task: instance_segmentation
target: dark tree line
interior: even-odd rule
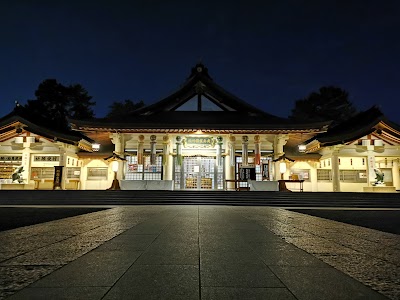
[[[340,88],[332,86],[327,87],[321,87],[318,92],[313,92],[305,98],[296,101],[294,109],[292,109],[289,119],[297,121],[306,122],[331,121],[334,126],[350,118],[356,114],[357,110],[350,101],[348,92]]]
[[[35,99],[28,100],[26,105],[21,107],[29,118],[39,124],[50,126],[57,129],[68,130],[69,119],[90,119],[95,117],[93,108],[96,103],[88,93],[86,89],[81,84],[74,84],[66,86],[60,83],[55,79],[47,79],[40,83],[35,93]],[[122,102],[114,101],[109,107],[109,111],[105,118],[116,118],[128,114],[144,105],[143,101],[136,103],[128,99]]]
[[[110,110],[106,116],[106,118],[112,119],[116,119],[121,117],[122,116],[128,115],[135,111],[136,110],[144,106],[144,102],[140,101],[136,103],[128,99],[121,102],[114,101],[109,107]]]
[[[39,123],[49,125],[59,129],[68,129],[68,118],[84,119],[93,118],[94,114],[92,107],[95,105],[95,101],[91,101],[92,97],[88,95],[88,93],[80,84],[76,84],[65,86],[53,79],[48,79],[40,83],[35,93],[36,99],[28,100],[26,105],[24,107],[31,117],[33,119]]]

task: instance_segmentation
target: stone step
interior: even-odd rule
[[[313,207],[317,206],[326,207],[357,207],[374,208],[378,207],[387,208],[400,208],[400,193],[354,193],[306,192],[261,192],[203,191],[112,191],[108,190],[104,191],[94,190],[77,191],[69,190],[39,190],[35,191],[21,190],[13,191],[0,191],[0,205],[145,205],[149,204],[156,205],[168,204],[225,205],[248,205],[294,207],[292,206],[305,207]]]

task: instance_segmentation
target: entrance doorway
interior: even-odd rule
[[[183,159],[182,165],[180,166],[175,165],[175,189],[196,190],[206,190],[223,189],[223,183],[224,177],[223,170],[223,166],[216,166],[216,158],[213,156],[184,156]]]

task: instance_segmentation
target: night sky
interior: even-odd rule
[[[266,1],[116,1],[84,1],[0,0],[0,116],[5,115],[13,109],[15,100],[25,104],[27,99],[34,99],[34,93],[40,82],[53,77],[65,85],[80,83],[96,101],[95,111],[96,117],[104,117],[112,102],[130,99],[135,102],[143,99],[146,105],[162,99],[179,88],[189,75],[192,67],[200,61],[206,65],[212,78],[220,85],[240,98],[274,115],[288,117],[295,102],[323,86],[334,85],[349,92],[351,101],[359,111],[377,104],[389,119],[400,125],[400,1],[384,0],[380,1],[358,0],[337,1],[319,0],[290,1],[286,0]]]

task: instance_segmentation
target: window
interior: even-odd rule
[[[332,181],[331,170],[323,169],[318,169],[317,172],[317,181]]]
[[[308,169],[291,169],[291,175],[293,178],[297,178],[296,177],[301,180],[307,181],[307,182],[311,181],[310,178],[310,170]]]
[[[137,156],[126,156],[126,171],[125,180],[162,180],[162,156],[157,156],[155,165],[150,165],[150,156],[146,155],[148,156],[144,156],[144,165],[137,165]]]
[[[390,168],[382,168],[381,171],[383,172],[384,176],[383,181],[384,181],[386,185],[393,185],[392,169]]]
[[[53,179],[55,170],[54,167],[32,167],[31,170],[31,180],[40,179]]]
[[[353,183],[366,183],[367,181],[367,177],[366,170],[340,170],[340,181],[344,182]]]
[[[12,174],[21,166],[22,162],[22,156],[4,155],[0,156],[0,179],[2,183],[11,183],[12,181]]]
[[[0,165],[0,179],[9,179],[11,180],[13,172],[14,174],[14,168],[13,166],[9,166],[5,165],[1,164],[3,165]]]
[[[340,170],[339,173],[339,179],[341,182],[352,183],[366,183],[367,181],[367,175],[366,170]],[[318,169],[317,172],[317,181],[325,181],[329,182],[332,181],[332,170]]]
[[[69,179],[79,179],[80,177],[80,171],[81,173],[79,166],[78,168],[76,167],[68,167],[70,168],[66,168],[66,177]]]
[[[88,168],[87,179],[88,180],[107,180],[108,176],[108,168],[104,167],[90,167],[92,168]]]

